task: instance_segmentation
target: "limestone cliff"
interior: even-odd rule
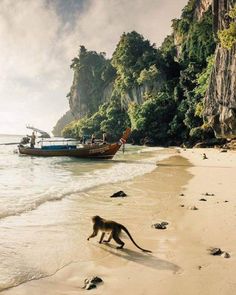
[[[115,69],[111,65],[110,60],[106,59],[105,52],[98,53],[94,51],[88,51],[84,46],[80,46],[79,55],[72,60],[71,68],[72,68],[74,72],[73,82],[70,91],[68,95],[70,108],[71,112],[75,118],[75,119],[79,119],[87,115],[89,116],[95,113],[98,109],[100,105],[106,101],[111,94],[113,89],[112,83],[114,79],[115,75]]]
[[[197,0],[195,4],[194,15],[198,21],[201,20],[204,14],[208,9],[212,3],[212,0]]]
[[[85,116],[90,116],[96,112],[103,103],[110,101],[113,96],[117,96],[126,107],[130,102],[134,102],[140,104],[144,102],[145,93],[159,89],[163,86],[163,82],[166,80],[166,76],[160,65],[159,71],[160,73],[155,80],[150,82],[149,79],[138,83],[134,81],[127,88],[120,90],[121,86],[116,86],[124,75],[117,74],[116,70],[112,65],[111,61],[106,59],[104,54],[99,54],[93,51],[88,51],[82,46],[78,57],[74,59],[72,65],[74,72],[73,82],[70,91],[68,95],[69,99],[69,104],[71,112],[76,119],[79,119]],[[150,48],[158,54],[156,50],[150,46]],[[145,68],[146,74],[150,74]],[[145,51],[143,55],[145,56]]]
[[[159,90],[163,87],[166,78],[165,77],[164,72],[162,75],[162,78],[157,79],[157,80],[152,82],[152,83],[145,82],[141,85],[137,86],[135,86],[128,91],[125,92],[122,98],[123,103],[126,105],[127,105],[131,102],[133,102],[137,104],[141,104],[144,102],[146,94],[156,90],[158,91]]]
[[[183,55],[183,51],[190,51],[189,45],[194,42],[201,43],[201,40],[198,39],[201,32],[201,24],[208,22],[208,23],[212,22],[212,15],[211,10],[212,0],[189,0],[187,4],[182,11],[181,19],[174,19],[172,24],[173,30],[174,42],[177,52],[176,58],[180,62],[187,57]],[[208,28],[206,32],[206,37],[209,33],[209,40],[211,40],[212,28]],[[203,41],[207,44],[207,39]]]
[[[90,107],[88,103],[89,99],[89,95],[84,95],[81,88],[82,88],[78,82],[76,72],[74,75],[74,80],[71,88],[69,101],[70,109],[73,115],[77,119],[84,117],[82,116],[88,115],[92,113]],[[144,101],[145,94],[156,89],[160,89],[163,85],[164,79],[161,79],[152,84],[148,83],[144,83],[138,86],[137,85],[132,88],[124,93],[121,98],[123,104],[127,106],[130,102],[134,102],[141,105]],[[99,107],[102,103],[110,101],[114,88],[114,81],[108,83],[102,87],[100,91],[100,95],[98,98],[94,111],[97,111]]]
[[[235,43],[231,49],[225,49],[219,44],[216,50],[215,59],[215,64],[211,76],[209,87],[205,99],[205,118],[213,128],[217,137],[232,138],[236,137],[236,45]],[[229,11],[236,4],[236,0],[213,0],[213,7],[214,29],[216,36],[218,31],[218,30],[227,29],[230,21],[228,15]]]
[[[75,70],[74,75],[73,82],[70,90],[69,99],[69,104],[71,112],[75,118],[75,119],[79,119],[87,115],[91,115],[98,110],[99,106],[110,98],[113,90],[113,83],[108,81],[107,83],[99,83],[99,87],[95,87],[93,81],[85,78],[84,75]]]
[[[57,122],[52,131],[52,132],[54,136],[60,136],[58,137],[62,136],[62,131],[65,126],[70,123],[75,119],[72,114],[71,111],[67,111]]]

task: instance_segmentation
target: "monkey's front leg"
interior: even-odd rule
[[[94,231],[87,239],[89,242],[89,239],[95,237],[97,235],[98,231]]]
[[[103,239],[105,235],[105,232],[102,232],[101,237],[99,243],[102,243]]]

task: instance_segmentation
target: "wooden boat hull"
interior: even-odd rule
[[[120,148],[126,141],[131,131],[128,127],[118,143],[107,144],[99,145],[85,145],[84,147],[78,148],[73,148],[57,149],[53,150],[53,149],[34,148],[26,147],[21,145],[17,148],[19,148],[19,153],[22,154],[31,156],[52,157],[64,156],[82,158],[112,159],[116,153]]]
[[[75,149],[71,149],[51,150],[44,150],[40,148],[35,148],[25,147],[19,146],[19,153],[21,154],[33,156],[51,157],[58,156],[65,156],[83,158],[95,158],[112,159],[113,157],[119,149],[121,145],[117,143],[113,144],[108,144],[99,146],[79,148]]]

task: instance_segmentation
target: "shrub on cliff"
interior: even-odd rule
[[[229,49],[231,49],[236,42],[236,4],[229,12],[227,16],[230,23],[229,22],[229,27],[218,32],[218,36],[221,44],[224,48]]]
[[[150,94],[146,101],[142,105],[134,104],[136,103],[131,104],[128,111],[131,123],[132,129],[136,132],[143,136],[139,139],[147,138],[151,141],[156,144],[160,144],[165,145],[169,143],[169,138],[168,133],[169,125],[174,116],[175,110],[175,103],[173,99],[165,92],[160,92],[162,93]]]
[[[223,47],[227,49],[231,49],[236,42],[236,23],[231,23],[228,29],[225,29],[218,32],[218,36],[221,44],[222,46]]]

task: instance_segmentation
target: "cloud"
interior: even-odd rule
[[[57,14],[53,6],[47,5],[45,1],[34,1],[22,0],[18,1],[10,0],[3,0],[0,5],[0,45],[1,49],[0,60],[0,65],[1,69],[0,76],[0,132],[23,133],[25,124],[30,123],[36,124],[43,128],[50,129],[61,114],[68,109],[67,102],[65,98],[66,92],[69,88],[71,80],[71,73],[69,69],[69,64],[70,60],[65,49],[64,44],[63,34],[65,34],[66,27]],[[8,119],[4,114],[8,113]]]
[[[71,59],[77,54],[79,45],[83,43],[89,50],[106,51],[110,57],[122,33],[134,30],[139,32],[156,44],[160,45],[165,36],[170,32],[170,20],[179,16],[182,7],[186,4],[187,0],[101,0],[0,0],[0,46],[1,50],[0,59],[0,133],[24,133],[24,126],[28,123],[50,131],[57,120],[69,108],[66,95],[69,91],[73,73],[69,68]]]
[[[124,32],[135,30],[144,35],[144,37],[149,39],[158,46],[161,44],[166,35],[171,32],[171,18],[179,17],[181,9],[183,8],[187,1],[187,0],[134,0],[114,0],[110,1],[104,0],[90,0],[90,4],[87,9],[79,19],[77,23],[77,31],[79,39],[81,42],[90,48],[97,50],[104,51],[111,55],[115,48],[115,45],[118,43],[120,35]]]

